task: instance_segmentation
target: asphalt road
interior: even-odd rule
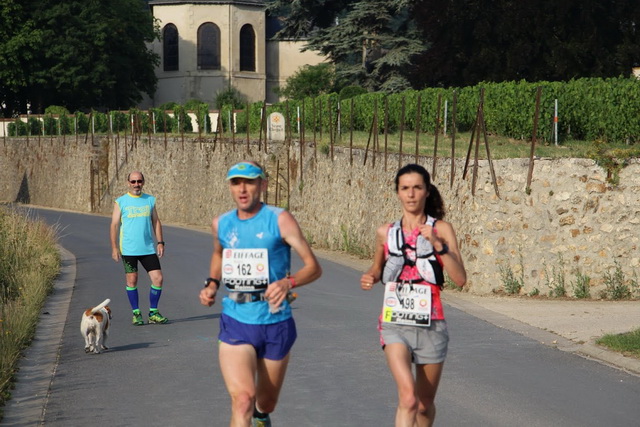
[[[209,233],[165,225],[166,254],[161,261],[166,281],[159,310],[172,320],[167,325],[132,326],[129,305],[125,294],[123,267],[111,261],[107,217],[37,209],[30,212],[58,227],[67,258],[60,285],[45,308],[34,345],[24,361],[12,402],[7,407],[3,426],[31,425],[74,426],[93,424],[116,426],[226,426],[229,419],[229,400],[218,368],[216,340],[220,305],[209,308],[199,305],[197,295],[207,274],[212,245]],[[452,342],[437,400],[438,426],[636,426],[640,415],[640,378],[567,352],[563,352],[450,307],[445,307]],[[381,287],[372,292],[362,292],[357,284],[361,272],[331,261],[321,260],[325,274],[316,282],[300,289],[294,308],[299,337],[294,349],[280,403],[272,418],[275,426],[393,426],[396,391],[378,344],[376,322],[381,302]],[[79,327],[82,311],[110,297],[114,317],[108,351],[99,355],[86,355]],[[148,308],[148,277],[143,274],[139,286],[143,312]],[[56,335],[56,322],[60,324],[61,338]]]

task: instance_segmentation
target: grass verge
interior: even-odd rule
[[[10,398],[19,362],[23,352],[29,345],[34,335],[42,306],[52,289],[54,280],[60,270],[60,258],[56,245],[57,241],[56,232],[41,221],[5,209],[0,207],[0,422],[3,417],[5,402]]]
[[[539,157],[560,158],[589,158],[589,154],[593,149],[595,142],[571,139],[566,139],[557,145],[539,140],[536,145],[534,155]],[[492,159],[523,158],[529,158],[531,149],[531,140],[520,140],[493,134],[489,134],[488,139]],[[376,153],[383,154],[385,150],[385,134],[378,135],[376,146],[375,139],[366,132],[356,131],[352,134],[344,130],[334,141],[336,146],[349,147],[352,140],[353,148],[364,149],[368,146],[370,151],[375,149]],[[471,141],[471,132],[461,132],[456,134],[455,143],[455,158],[466,158]],[[435,134],[423,133],[418,139],[418,155],[432,157],[435,146]],[[402,153],[408,160],[415,155],[416,145],[416,137],[415,132],[404,132],[402,140]],[[451,156],[451,135],[439,134],[437,154],[439,158]],[[390,153],[398,153],[400,149],[400,137],[399,132],[387,134],[386,140],[387,150]],[[318,151],[328,155],[330,140],[329,136],[325,133],[320,137],[316,134],[316,144]],[[480,158],[486,158],[486,150],[484,146],[484,138],[481,138],[481,146],[479,152]],[[621,142],[617,144],[606,144],[611,148],[629,148]],[[304,140],[308,143],[313,142],[313,135],[306,134]],[[471,154],[473,158],[473,149]]]
[[[640,359],[640,329],[635,330],[627,333],[617,334],[609,334],[605,335],[596,341],[597,344],[604,346],[612,350],[623,353],[625,355],[634,357]]]

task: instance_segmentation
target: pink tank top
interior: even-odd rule
[[[432,295],[432,320],[444,320],[444,315],[441,298],[440,297],[440,287],[423,281],[424,286],[430,286]],[[405,265],[397,281],[410,280],[420,280],[421,278],[415,265],[412,267]],[[418,227],[411,232],[407,232],[403,230],[404,239],[406,244],[412,247],[416,247],[417,239],[420,233]],[[408,259],[415,261],[416,257],[414,250],[409,249],[407,252]],[[384,246],[385,254],[386,259],[388,256],[388,246],[386,242]]]

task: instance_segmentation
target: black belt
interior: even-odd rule
[[[266,301],[264,290],[263,292],[229,292],[228,297],[237,303],[241,304],[243,303],[247,303],[261,301]]]

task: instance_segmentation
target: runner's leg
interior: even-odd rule
[[[158,269],[156,270],[152,270],[148,272],[149,274],[150,280],[152,281],[152,285],[156,287],[157,288],[162,288],[163,284],[163,277],[162,270]]]
[[[411,354],[405,343],[393,343],[386,345],[384,350],[388,365],[392,375],[396,383],[398,395],[398,404],[395,422],[395,427],[413,427],[416,419],[416,415],[418,408],[418,401],[416,395],[414,378],[412,372]]]
[[[250,425],[254,407],[256,393],[255,380],[254,380],[257,368],[256,354],[255,350],[252,346],[247,344],[237,345],[231,345],[223,342],[219,342],[219,354],[220,366],[223,377],[232,402],[231,427],[246,427]]]
[[[139,310],[139,300],[137,286],[138,276],[138,272],[132,273],[125,273],[127,295],[131,306],[132,310]]]
[[[149,299],[150,303],[150,310],[152,311],[157,310],[162,292],[162,288],[163,280],[162,270],[159,269],[155,270],[148,271],[152,284],[150,287]]]
[[[421,427],[431,427],[435,419],[436,411],[436,407],[434,402],[439,383],[443,370],[444,362],[436,364],[420,364],[416,365],[416,386],[418,399],[419,403],[418,412],[416,419],[416,426]]]
[[[272,413],[275,409],[284,380],[289,360],[290,354],[287,354],[284,359],[280,360],[259,359],[257,362],[257,371],[258,377],[257,381],[256,404],[258,411],[265,413]]]

